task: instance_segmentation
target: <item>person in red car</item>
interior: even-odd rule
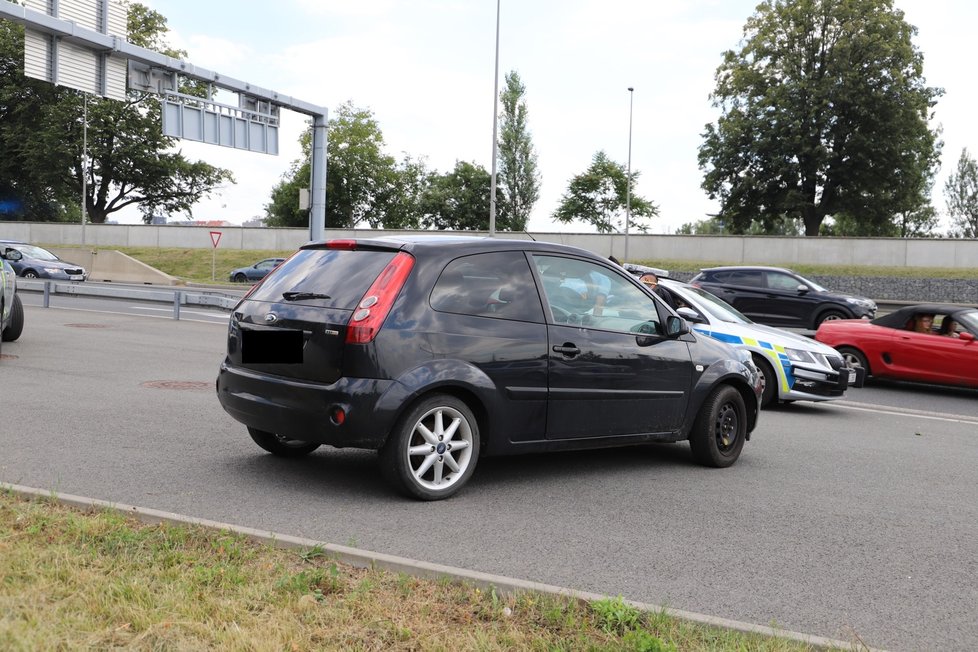
[[[934,318],[933,314],[922,313],[917,315],[916,315],[911,324],[910,330],[920,333],[932,333],[932,329]]]

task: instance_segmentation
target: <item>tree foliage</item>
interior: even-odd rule
[[[421,227],[442,230],[488,230],[491,174],[480,165],[459,160],[451,172],[432,175],[422,196],[423,218]]]
[[[0,192],[8,190],[15,195],[21,209],[14,216],[23,219],[55,219],[78,215],[84,177],[86,212],[92,222],[103,223],[110,214],[135,204],[147,219],[156,212],[191,212],[193,205],[224,182],[234,181],[230,172],[199,161],[191,161],[172,149],[176,140],[162,136],[159,102],[139,92],[130,92],[126,101],[86,98],[84,93],[27,78],[23,73],[23,28],[5,21],[0,27],[0,147],[5,153],[0,169]],[[165,48],[166,18],[136,2],[128,6],[129,41],[142,47],[151,47],[175,57],[182,53]],[[82,155],[86,112],[88,165],[84,165]],[[188,85],[183,92],[202,94],[201,85]]]
[[[579,221],[593,225],[601,233],[623,232],[627,210],[630,202],[630,228],[640,231],[647,231],[649,226],[645,221],[657,215],[659,210],[653,203],[635,194],[634,191],[639,172],[631,171],[631,192],[629,200],[629,177],[625,166],[610,160],[602,150],[594,155],[591,165],[586,171],[572,178],[552,218],[563,223]]]
[[[698,160],[705,173],[702,185],[711,198],[721,200],[720,216],[729,221],[735,232],[745,232],[755,219],[766,228],[783,219],[802,219],[806,235],[817,235],[826,216],[844,216],[859,223],[862,231],[884,231],[895,215],[919,212],[927,202],[926,193],[940,154],[939,134],[928,127],[929,114],[943,90],[926,86],[922,73],[923,57],[911,41],[917,30],[905,21],[903,12],[894,8],[892,0],[765,0],[745,25],[743,47],[738,51],[727,51],[716,73],[716,87],[711,100],[722,112],[716,124],[707,124]]]
[[[524,98],[526,90],[517,72],[513,71],[505,75],[505,88],[501,94],[502,112],[498,147],[499,159],[499,182],[502,192],[502,200],[498,217],[505,226],[505,230],[525,231],[533,207],[538,200],[541,180],[537,165],[537,158],[528,128],[528,110]]]
[[[417,228],[421,222],[420,195],[428,174],[423,161],[415,161],[406,156],[400,163],[384,151],[385,141],[378,122],[370,109],[356,107],[349,100],[335,109],[327,125],[326,228],[351,228],[365,224],[371,227],[400,228]],[[308,227],[308,211],[298,209],[299,189],[311,187],[311,130],[306,130],[300,138],[302,155],[272,190],[271,202],[265,206],[267,223],[274,226]]]
[[[952,235],[968,238],[978,238],[978,164],[965,147],[961,154],[955,172],[950,175],[945,182],[944,193],[947,210],[953,221]]]

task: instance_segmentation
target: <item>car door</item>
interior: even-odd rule
[[[895,331],[896,337],[892,351],[891,375],[903,379],[946,384],[960,384],[966,379],[975,377],[978,366],[978,343],[972,340],[949,337],[933,333],[921,333],[909,331]]]
[[[547,438],[556,440],[676,431],[681,425],[691,386],[692,368],[688,346],[684,341],[664,337],[659,303],[650,294],[617,270],[586,260],[535,254],[533,260],[542,280],[543,292],[548,308],[548,375]]]
[[[820,300],[819,296],[800,279],[784,272],[768,270],[763,272],[763,285],[766,289],[763,301],[758,303],[758,314],[764,316],[754,320],[773,325],[804,327],[810,324],[813,313]]]
[[[746,270],[726,271],[722,286],[718,292],[712,288],[708,289],[717,296],[733,306],[739,311],[756,321],[763,323],[771,323],[767,319],[771,318],[775,310],[771,304],[765,279],[761,270]]]

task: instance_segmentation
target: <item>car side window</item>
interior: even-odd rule
[[[644,291],[630,282],[626,277],[609,268],[587,261],[556,256],[533,255],[533,260],[543,282],[543,292],[555,323],[584,326],[590,328],[651,334],[663,334],[655,301]]]
[[[256,265],[257,270],[270,270],[274,268],[278,263],[274,260],[269,259],[263,261]]]
[[[529,265],[522,252],[493,252],[466,256],[454,260],[445,267],[431,293],[430,304],[436,311],[520,321],[544,322],[544,314]]]
[[[726,282],[730,284],[749,287],[765,287],[760,271],[733,271],[730,275]]]
[[[796,290],[802,284],[798,279],[786,274],[778,272],[766,272],[767,288],[782,290]]]

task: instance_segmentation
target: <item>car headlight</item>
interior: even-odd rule
[[[845,299],[848,303],[862,307],[867,308],[871,308],[875,309],[877,305],[873,301],[865,299],[851,297]]]
[[[785,353],[789,359],[794,362],[806,362],[811,363],[815,362],[813,356],[807,351],[789,348],[785,348]]]
[[[62,272],[62,270],[58,268],[43,268],[46,273],[54,275]]]

